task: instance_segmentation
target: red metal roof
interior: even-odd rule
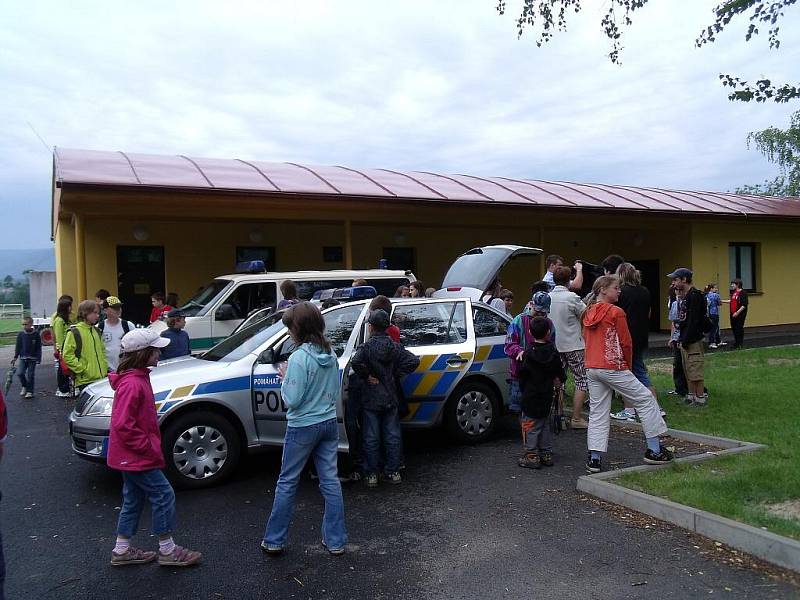
[[[653,212],[780,217],[800,217],[800,198],[766,197],[719,192],[672,190],[629,186],[574,183],[465,175],[450,175],[425,172],[402,172],[385,169],[357,169],[340,166],[320,166],[227,159],[216,159],[57,148],[54,154],[55,182],[59,187],[65,184],[253,192],[260,194],[293,194],[455,202],[467,205],[488,204]]]

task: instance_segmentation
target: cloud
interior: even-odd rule
[[[51,158],[28,126],[29,121],[50,145],[114,150],[389,168],[700,189],[726,190],[770,177],[774,169],[744,142],[748,132],[772,125],[783,126],[797,106],[731,104],[716,77],[723,71],[754,78],[766,73],[791,80],[800,55],[792,41],[800,25],[800,10],[787,10],[782,50],[770,53],[765,38],[744,43],[744,27],[735,26],[710,47],[694,48],[694,38],[711,19],[710,6],[690,0],[647,3],[624,36],[623,67],[611,65],[606,57],[610,48],[599,24],[602,10],[588,4],[550,44],[537,49],[532,35],[517,39],[513,15],[497,16],[493,0],[388,3],[363,1],[282,3],[189,1],[127,4],[84,2],[77,7],[55,2],[5,3],[0,18],[5,50],[0,57],[0,78],[5,92],[0,101],[4,135],[0,141],[0,239],[5,247],[38,247],[48,244]]]

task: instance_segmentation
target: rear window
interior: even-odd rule
[[[297,287],[299,298],[303,300],[311,300],[315,292],[322,290],[350,287],[353,281],[352,277],[345,279],[341,279],[297,280],[293,280]],[[402,285],[409,285],[409,280],[406,276],[402,278],[374,279],[368,280],[368,284],[374,287],[379,295],[384,295],[388,297],[393,297],[398,287]]]

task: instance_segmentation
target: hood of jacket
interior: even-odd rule
[[[599,326],[604,321],[609,324],[613,324],[613,315],[609,315],[616,307],[610,303],[598,302],[587,309],[582,319],[584,326],[591,328]]]
[[[116,391],[118,389],[120,382],[128,378],[135,378],[149,380],[149,369],[145,368],[143,369],[135,369],[127,371],[121,374],[113,373],[109,373],[108,378],[111,388]]]
[[[334,354],[325,351],[321,348],[311,343],[304,343],[299,349],[305,353],[319,365],[326,368],[337,365],[337,360]]]

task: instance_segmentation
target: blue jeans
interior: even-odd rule
[[[31,359],[23,358],[20,362],[20,370],[18,374],[21,386],[25,388],[27,392],[34,393],[35,379],[35,372],[37,363],[36,359]]]
[[[518,413],[521,412],[521,389],[519,381],[512,378],[509,382],[510,387],[509,400],[509,411]]]
[[[152,512],[152,525],[153,533],[157,535],[167,534],[173,531],[175,527],[175,494],[168,480],[160,469],[155,469],[144,471],[121,471],[123,479],[123,501],[117,527],[117,534],[130,539],[137,532],[139,518],[144,507],[145,499],[150,501]]]
[[[380,411],[364,409],[362,413],[363,443],[367,474],[377,474],[381,453],[381,443],[385,448],[385,473],[390,474],[398,471],[402,458],[402,449],[400,425],[397,407]]]
[[[634,352],[632,360],[631,370],[637,380],[643,385],[648,388],[652,386],[645,363],[646,355],[646,349],[638,353]]]
[[[322,525],[322,540],[329,549],[343,548],[348,540],[345,525],[344,506],[340,483],[337,474],[338,429],[337,420],[333,418],[316,424],[303,427],[287,427],[284,442],[281,470],[275,491],[275,497],[263,540],[268,546],[283,548],[287,543],[289,525],[294,511],[294,500],[300,476],[309,457],[313,457],[319,480],[320,491],[325,501],[325,508]]]

